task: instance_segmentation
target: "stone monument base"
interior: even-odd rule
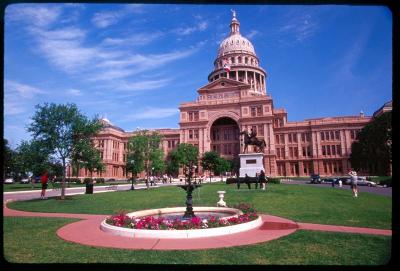
[[[257,172],[258,174],[262,169],[265,173],[265,170],[263,164],[263,160],[264,154],[262,153],[250,153],[246,154],[239,154],[240,160],[240,164],[239,177],[245,177],[245,173],[246,174],[250,177],[255,177]]]

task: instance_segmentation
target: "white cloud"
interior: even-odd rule
[[[82,94],[81,90],[77,89],[69,89],[65,92],[69,95],[74,96],[81,96]]]
[[[7,21],[22,21],[30,25],[41,27],[46,27],[50,25],[58,19],[61,13],[61,7],[53,5],[47,5],[45,6],[41,4],[15,4],[7,7],[6,11]]]
[[[46,93],[46,92],[38,88],[30,86],[31,85],[22,84],[15,81],[9,80],[5,80],[4,85],[5,93],[6,95],[17,96],[18,101],[20,99],[29,99],[33,98],[36,94],[42,94]]]
[[[209,24],[205,21],[202,21],[193,26],[184,27],[180,27],[172,30],[172,32],[177,34],[180,35],[188,35],[193,33],[194,32],[199,31],[203,31],[207,29],[208,25]]]
[[[153,33],[138,33],[130,36],[126,38],[112,38],[108,37],[102,41],[102,44],[108,46],[121,46],[125,45],[132,46],[136,46],[141,45],[139,46],[145,45],[165,35],[161,32],[155,32]]]
[[[22,103],[13,102],[5,101],[4,106],[4,114],[5,116],[12,115],[18,115],[18,114],[26,112],[26,106]]]
[[[110,11],[102,12],[95,13],[91,21],[96,27],[101,28],[105,28],[109,26],[113,25],[117,23],[123,18],[131,13],[143,13],[143,8],[142,10],[143,5],[139,4],[131,4],[133,5],[128,5],[120,9],[114,11]]]
[[[118,82],[114,85],[117,90],[128,91],[133,91],[148,90],[160,88],[166,85],[170,82],[171,79],[159,79],[157,80],[148,80],[129,82]]]
[[[260,34],[260,32],[256,30],[251,30],[249,34],[245,36],[250,39],[251,39],[255,36],[259,34]]]
[[[141,113],[138,113],[126,116],[127,117],[123,120],[126,121],[131,120],[152,119],[160,119],[170,117],[179,113],[179,110],[176,108],[162,108],[146,107],[145,109],[141,110]]]

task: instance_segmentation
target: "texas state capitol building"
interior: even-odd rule
[[[316,172],[322,175],[346,175],[350,167],[349,159],[352,143],[356,138],[357,132],[363,128],[371,119],[362,113],[358,116],[350,116],[307,119],[303,121],[291,122],[287,121],[287,111],[283,108],[275,108],[272,99],[267,90],[267,72],[261,66],[252,43],[240,34],[240,24],[234,13],[230,26],[230,35],[221,42],[214,64],[214,68],[208,76],[208,83],[197,90],[198,94],[196,101],[182,103],[179,108],[180,112],[179,129],[155,129],[162,137],[162,147],[166,155],[180,143],[189,143],[198,147],[200,156],[208,151],[215,151],[225,158],[230,159],[235,159],[244,147],[242,140],[239,136],[239,132],[252,129],[257,131],[257,137],[265,140],[267,146],[264,151],[264,167],[268,176],[306,176]],[[126,132],[122,129],[113,125],[109,120],[103,119],[105,127],[94,139],[106,166],[105,172],[99,173],[93,177],[99,177],[121,179],[129,177],[125,169],[127,153],[127,142],[136,132]],[[79,171],[79,177],[90,176],[84,168]],[[249,152],[253,151],[250,145]],[[199,173],[203,171],[200,166]]]

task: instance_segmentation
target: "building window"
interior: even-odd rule
[[[330,131],[330,136],[331,140],[334,140],[335,136],[334,138],[334,131]]]
[[[336,145],[332,145],[331,147],[332,149],[332,155],[336,155]]]
[[[297,135],[298,134],[294,133],[292,135],[293,142],[295,143],[299,142],[297,140]]]
[[[280,134],[280,142],[281,144],[285,144],[285,142],[284,135],[282,134]]]
[[[198,121],[199,119],[199,112],[197,111],[193,111],[188,113],[189,115],[189,121]]]
[[[264,129],[263,125],[258,125],[258,129],[257,133],[261,136],[265,135],[264,134],[264,130],[263,127]]]
[[[336,145],[337,154],[340,155],[341,155],[341,145]]]
[[[292,135],[290,132],[288,135],[288,142],[291,143],[292,143]]]
[[[329,136],[329,132],[325,132],[325,137],[328,142],[330,140]]]
[[[324,146],[322,146],[322,155],[324,155],[325,157],[326,153],[326,147]]]
[[[280,144],[279,139],[279,135],[275,135],[275,139],[276,143],[275,141],[276,144]]]
[[[252,106],[251,108],[250,106],[251,116],[253,117],[258,116],[262,116],[262,106]]]
[[[193,130],[189,130],[189,139],[193,139]]]
[[[330,145],[328,145],[326,146],[327,150],[327,155],[331,155],[331,150]]]
[[[335,131],[335,138],[336,140],[340,140],[340,131]]]
[[[325,139],[325,133],[323,132],[320,133],[321,137],[321,141],[324,141]]]

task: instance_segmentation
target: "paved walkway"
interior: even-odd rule
[[[3,216],[10,216],[35,217],[53,217],[76,218],[81,219],[80,221],[68,224],[58,229],[57,234],[61,239],[68,241],[90,246],[142,250],[196,250],[248,245],[270,241],[293,233],[297,230],[315,230],[320,231],[343,232],[392,236],[392,231],[388,230],[354,227],[337,226],[306,223],[297,223],[287,219],[269,215],[261,215],[263,223],[260,227],[245,232],[216,237],[212,237],[188,239],[166,239],[136,238],[122,237],[103,232],[100,228],[100,223],[108,216],[104,215],[76,214],[60,213],[48,213],[30,212],[14,210],[7,207],[7,202],[3,201]]]

